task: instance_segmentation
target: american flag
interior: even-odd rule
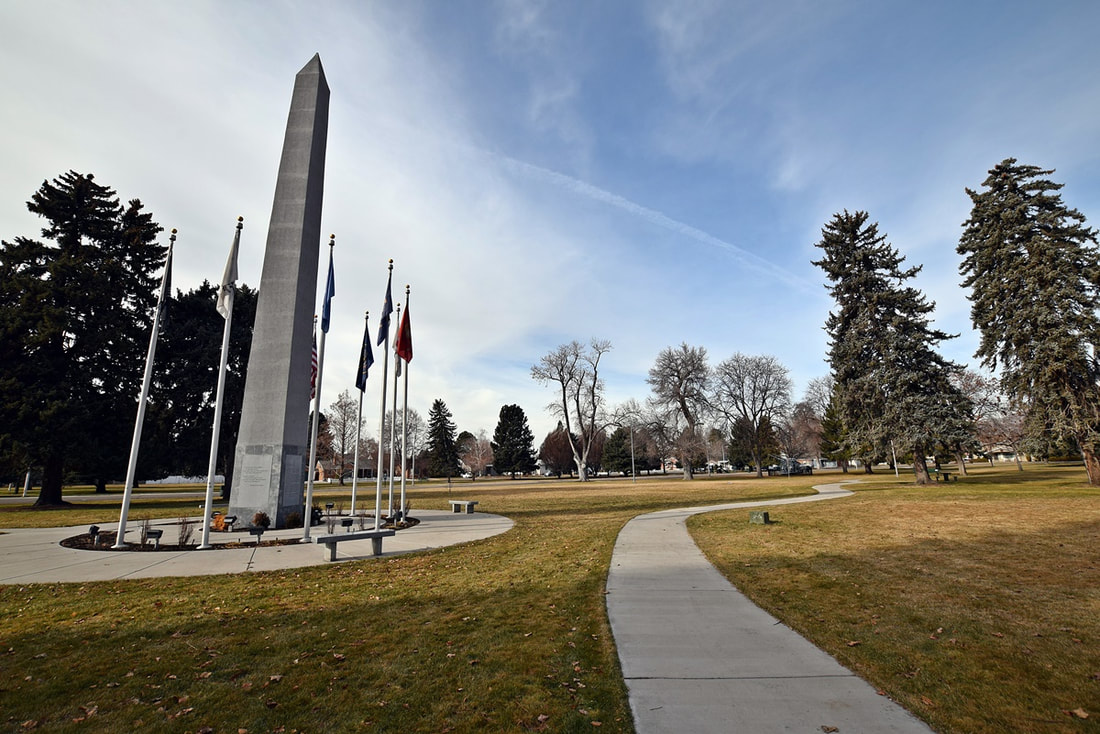
[[[316,329],[314,329],[312,345],[311,368],[311,390],[310,399],[313,400],[316,395],[316,386],[318,366],[318,357],[316,335]]]

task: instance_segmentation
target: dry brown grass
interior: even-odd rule
[[[491,539],[431,552],[277,572],[229,576],[0,587],[0,730],[18,730],[24,722],[51,731],[197,731],[208,725],[216,731],[339,731],[478,732],[486,731],[631,732],[633,728],[604,605],[603,588],[614,540],[625,521],[642,511],[694,504],[808,492],[808,482],[738,480],[715,481],[664,479],[637,482],[481,482],[455,486],[450,496],[444,483],[417,487],[409,493],[415,508],[447,508],[447,497],[479,500],[479,510],[507,515],[517,521],[514,530]]]
[[[877,479],[850,499],[782,508],[773,514],[782,522],[766,527],[748,525],[744,512],[717,513],[694,517],[689,526],[703,550],[742,591],[942,732],[1076,732],[1100,729],[1100,494],[1082,483],[1082,470],[1030,467],[1027,472],[981,470],[957,483],[917,488],[908,483]]]

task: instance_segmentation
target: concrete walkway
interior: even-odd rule
[[[245,530],[210,534],[214,545],[239,540],[249,546],[237,549],[141,552],[76,550],[59,546],[60,540],[87,532],[88,525],[74,527],[42,529],[14,529],[0,532],[0,584],[71,582],[176,576],[208,575],[294,568],[327,563],[327,548],[312,543],[254,548],[252,537]],[[418,510],[413,515],[420,523],[383,540],[383,557],[447,546],[485,538],[507,531],[514,525],[510,519],[486,513],[462,514],[439,510]],[[339,560],[374,558],[370,540],[346,541],[337,545]],[[176,543],[176,521],[162,520],[153,524],[164,527],[163,542]],[[304,532],[300,529],[269,531],[263,538],[300,538]],[[139,532],[138,523],[130,521],[126,538],[135,543]],[[323,525],[311,528],[312,537],[326,534],[327,528]],[[104,531],[116,530],[116,522],[102,525]]]
[[[831,499],[853,494],[836,484],[815,487],[819,495],[763,502],[749,502],[657,512],[637,517],[626,524],[615,545],[608,576],[606,603],[638,734],[678,734],[800,732],[807,734],[834,731],[840,734],[881,733],[929,734],[931,729],[786,626],[750,602],[709,563],[691,539],[684,522],[690,515],[717,510],[763,507]]]

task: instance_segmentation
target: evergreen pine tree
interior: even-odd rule
[[[498,474],[510,473],[513,480],[518,473],[529,473],[537,468],[533,445],[534,437],[528,425],[525,413],[519,405],[506,405],[501,408],[498,421],[492,441],[493,467]]]
[[[833,370],[841,415],[849,431],[849,447],[869,460],[868,454],[912,453],[917,484],[927,484],[930,480],[925,458],[940,438],[945,427],[959,420],[958,412],[964,403],[949,377],[960,368],[938,354],[934,347],[951,336],[930,326],[930,315],[935,306],[919,290],[904,284],[918,274],[920,267],[903,268],[904,257],[879,234],[876,223],[869,223],[867,212],[837,214],[822,230],[822,241],[817,244],[826,254],[814,264],[825,270],[837,307],[829,316],[825,325],[830,337],[829,360]]]
[[[626,475],[630,474],[632,467],[631,438],[631,429],[626,427],[619,427],[609,436],[603,448],[602,465],[608,472],[620,472]]]
[[[974,205],[957,249],[964,259],[959,269],[970,292],[972,322],[982,335],[977,355],[987,367],[999,371],[1003,390],[1012,399],[1025,403],[1031,435],[1074,438],[1081,450],[1091,485],[1100,487],[1100,391],[1097,347],[1100,343],[1100,259],[1096,231],[1085,224],[1085,217],[1074,209],[1067,208],[1058,192],[1063,187],[1047,178],[1052,172],[1007,158],[990,170],[981,191],[966,190]]]
[[[821,422],[821,438],[819,450],[822,458],[836,462],[844,473],[848,473],[851,454],[847,446],[847,434],[840,411],[839,404],[834,391],[833,397],[829,402]]]
[[[456,427],[452,420],[452,415],[442,399],[436,399],[433,403],[428,418],[428,476],[451,478],[461,473],[460,460],[456,435]]]
[[[0,245],[0,444],[44,470],[38,505],[62,504],[62,483],[66,470],[91,471],[100,484],[108,471],[113,479],[124,474],[153,310],[157,296],[157,278],[166,250],[154,241],[161,229],[135,198],[124,207],[113,190],[95,183],[92,176],[71,171],[40,185],[27,208],[44,219],[42,241],[21,237]]]

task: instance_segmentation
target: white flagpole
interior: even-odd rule
[[[381,400],[379,430],[379,444],[376,486],[375,527],[376,531],[380,529],[381,515],[381,498],[385,436],[384,425],[387,392],[388,352],[388,342],[389,330],[387,326],[384,340],[385,344],[383,351],[383,364]],[[389,272],[387,288],[387,294],[390,294],[390,288],[392,281],[393,260],[389,259]],[[384,310],[382,318],[384,324],[388,324],[388,315]]]
[[[359,468],[359,458],[362,423],[362,412],[364,391],[361,390],[358,402],[353,468],[350,515],[354,518],[357,495],[357,487]],[[369,339],[369,310],[365,315],[365,339]],[[361,380],[361,374],[356,378]]]
[[[323,357],[326,333],[322,329],[318,351],[318,362],[316,384],[313,398],[309,462],[307,470],[307,485],[304,506],[303,525],[304,529],[302,542],[310,542],[310,530],[312,518],[312,500],[314,485],[314,475],[316,468],[316,459],[319,422],[319,407],[321,392]]]
[[[402,459],[401,466],[402,472],[400,488],[400,500],[403,521],[408,521],[404,516],[404,509],[406,505],[406,470],[408,423],[408,382],[409,362],[405,361],[402,369],[403,377],[403,403],[402,426]],[[408,310],[410,287],[406,285],[406,318]],[[402,358],[395,355],[395,360]]]
[[[233,306],[237,273],[236,262],[240,236],[243,225],[243,217],[238,217],[235,235],[219,291],[219,300],[224,293],[224,322],[219,371],[215,401],[215,410],[205,499],[202,541],[198,549],[202,550],[212,548],[210,541],[210,523],[212,514],[214,477],[216,470],[217,451],[220,437],[220,427],[223,410],[223,401],[226,376],[229,342],[231,333]],[[223,307],[219,302],[219,308]]]
[[[394,523],[395,527],[403,507],[398,509],[398,513],[395,519],[393,499],[396,443],[396,430],[398,378],[401,366],[399,358],[395,356],[395,368],[391,417],[389,477],[388,486],[389,494],[388,499],[389,517]],[[399,303],[395,309],[397,323],[400,324],[400,315],[401,307]]]
[[[156,310],[154,316],[147,354],[144,374],[133,437],[116,541],[114,548],[119,549],[126,547],[124,539],[133,487],[147,398],[151,383],[156,346],[159,334],[162,306],[166,297],[172,253],[177,230],[172,228],[161,282]]]
[[[320,339],[318,349],[318,357],[317,374],[313,405],[313,417],[311,429],[311,442],[303,522],[304,529],[302,542],[310,543],[310,532],[312,517],[312,503],[314,484],[314,476],[316,465],[317,442],[320,419],[320,413],[319,409],[322,389],[323,367],[327,331],[322,323]],[[335,238],[333,234],[330,238],[330,267]]]
[[[359,467],[359,453],[362,424],[363,393],[361,391],[358,402],[357,417],[357,430],[355,444],[355,452],[353,464],[353,473],[351,497],[350,508],[350,515],[354,518],[357,495],[357,487]]]

